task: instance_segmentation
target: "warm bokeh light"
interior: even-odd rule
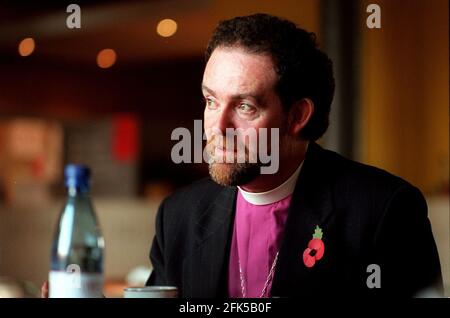
[[[98,53],[97,58],[97,65],[101,68],[108,68],[112,66],[116,61],[117,56],[115,51],[112,49],[103,49]]]
[[[175,34],[177,30],[177,24],[174,20],[170,19],[164,19],[160,21],[157,26],[157,32],[160,36],[165,37],[169,37]]]
[[[35,48],[35,42],[33,38],[24,38],[20,43],[18,49],[20,55],[26,57],[24,56],[28,56],[32,54]]]

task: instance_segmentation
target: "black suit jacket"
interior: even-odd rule
[[[349,160],[333,152],[325,150],[311,142],[293,194],[285,228],[285,232],[273,280],[271,295],[281,297],[304,296],[382,296],[409,297],[421,290],[432,285],[441,289],[442,282],[439,258],[427,214],[426,202],[419,190],[405,181],[382,170]],[[228,264],[235,212],[237,187],[221,187],[209,179],[203,179],[174,193],[163,201],[157,214],[156,233],[150,253],[153,271],[146,285],[173,285],[179,287],[181,297],[227,297]],[[302,254],[312,237],[316,224],[322,228],[325,251],[323,258],[310,269],[303,264]],[[381,288],[368,288],[367,281],[375,281],[370,264],[379,265]]]

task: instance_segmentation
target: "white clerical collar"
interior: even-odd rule
[[[269,204],[280,201],[293,193],[303,162],[303,160],[298,167],[292,175],[283,183],[277,187],[271,190],[264,192],[257,192],[259,193],[252,192],[248,192],[237,186],[244,199],[248,202],[255,205],[264,205]]]

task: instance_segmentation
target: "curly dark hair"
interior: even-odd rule
[[[309,98],[314,104],[314,112],[310,120],[300,133],[301,138],[307,140],[316,140],[324,134],[329,124],[329,114],[335,86],[334,81],[332,63],[326,54],[318,49],[316,35],[298,27],[293,22],[274,16],[262,13],[240,17],[219,22],[209,42],[205,53],[206,63],[216,47],[241,47],[250,53],[263,54],[267,53],[271,55],[274,61],[278,79],[275,89],[286,111],[290,109],[293,103],[304,98]]]

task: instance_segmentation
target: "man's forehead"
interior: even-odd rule
[[[266,89],[273,86],[276,80],[276,75],[272,60],[269,55],[261,54],[249,53],[239,48],[216,48],[206,65],[203,80],[203,88],[214,91],[224,87],[231,89],[235,89],[236,93],[246,93],[250,94],[262,89]]]
[[[252,53],[240,47],[219,47],[214,50],[210,57],[206,66],[205,71],[214,70],[218,68],[228,68],[230,72],[232,71],[236,72],[255,71],[254,67],[258,67],[262,71],[275,71],[273,60],[269,54],[259,53]]]

